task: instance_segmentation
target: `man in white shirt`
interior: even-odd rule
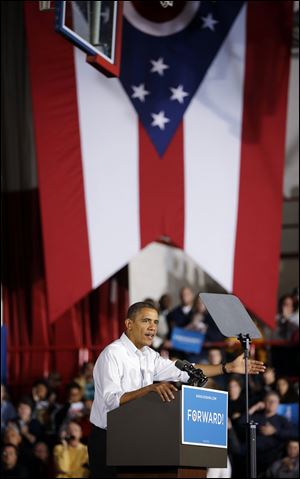
[[[159,394],[163,402],[174,400],[178,389],[169,382],[187,382],[189,378],[188,374],[179,370],[171,360],[162,357],[150,347],[157,331],[158,321],[158,312],[152,304],[144,302],[139,302],[130,306],[125,321],[125,331],[120,338],[109,345],[103,350],[96,361],[93,374],[95,387],[95,395],[91,411],[90,420],[92,424],[92,430],[89,440],[89,456],[91,477],[114,477],[111,469],[106,467],[106,441],[107,413],[112,410],[128,402],[146,395],[152,392]],[[195,364],[195,368],[200,368],[206,376],[210,377],[226,373],[245,373],[243,353],[233,361],[224,365]],[[266,370],[262,362],[249,360],[248,373],[257,374]]]

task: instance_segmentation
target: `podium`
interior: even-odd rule
[[[127,403],[108,413],[107,444],[107,466],[122,466],[121,472],[117,477],[206,477],[206,467],[219,467],[223,468],[227,466],[227,447],[220,447],[201,445],[187,444],[182,442],[182,428],[184,427],[182,417],[182,403],[184,396],[184,388],[197,391],[213,392],[214,390],[184,386],[181,390],[175,393],[175,399],[170,402],[163,402],[157,393],[150,393],[143,397]],[[227,425],[226,427],[226,446],[227,446]],[[226,416],[227,414],[227,401],[226,403]],[[197,427],[203,427],[200,423]],[[221,393],[219,390],[214,393]]]

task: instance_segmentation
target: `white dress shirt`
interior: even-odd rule
[[[179,370],[171,360],[162,357],[150,347],[146,346],[139,350],[125,334],[124,332],[121,337],[106,347],[99,356],[95,364],[93,373],[95,389],[95,395],[91,410],[90,421],[95,425],[103,429],[107,429],[107,413],[112,410],[120,406],[120,398],[125,393],[136,390],[151,384],[155,381],[176,381],[187,382],[189,378],[188,374]]]

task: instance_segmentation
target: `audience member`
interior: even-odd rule
[[[283,450],[285,442],[292,436],[292,424],[284,417],[277,414],[277,410],[279,403],[279,396],[275,391],[267,393],[263,401],[261,401],[253,405],[249,410],[250,419],[257,423],[257,435],[256,439],[257,453],[257,470],[258,474],[264,474],[267,468],[279,457]],[[245,414],[239,419],[239,425],[244,428],[243,424],[245,424]],[[246,452],[244,443],[243,450],[244,455]]]
[[[190,287],[183,287],[180,291],[180,304],[176,307],[171,310],[167,316],[167,320],[169,328],[168,340],[171,340],[174,328],[185,328],[191,321],[193,317],[193,311],[194,293]],[[182,359],[186,359],[186,354],[182,351],[172,348],[172,342],[167,340],[164,344],[166,347],[170,349],[170,357]]]
[[[282,339],[290,341],[296,333],[299,328],[295,322],[291,320],[295,312],[294,309],[294,300],[292,296],[288,294],[286,294],[279,299],[278,308],[278,313],[276,317],[276,328],[273,337],[275,338]]]
[[[68,394],[67,401],[56,414],[55,416],[56,432],[60,429],[64,423],[74,419],[78,420],[82,418],[84,414],[83,392],[80,386],[76,382],[72,382],[67,386]]]
[[[266,472],[266,478],[299,478],[299,441],[293,439],[288,441],[287,446],[287,450],[286,455],[282,458],[277,460],[270,466]]]
[[[94,386],[93,373],[94,363],[90,361],[83,363],[83,364],[81,368],[80,375],[74,379],[74,383],[75,381],[81,388],[83,392],[83,399],[92,400],[94,399]]]
[[[292,295],[294,306],[294,312],[290,318],[290,321],[296,325],[299,329],[299,287],[296,287],[292,292],[291,297]]]
[[[1,457],[1,478],[26,478],[30,477],[29,472],[26,467],[18,462],[18,451],[17,447],[13,444],[5,444],[2,450]]]
[[[287,404],[299,402],[299,397],[293,386],[288,380],[286,377],[279,377],[276,382],[276,391],[278,392],[280,399],[280,403],[285,404]]]
[[[276,391],[276,377],[275,368],[268,366],[263,374],[254,378],[249,378],[249,384],[251,388],[251,392],[253,393],[254,400],[257,402],[262,401],[267,393],[272,391]]]
[[[237,376],[232,375],[228,381],[228,416],[233,423],[240,418],[245,411],[245,396],[243,390],[241,379]]]
[[[45,478],[49,478],[49,479],[54,477],[54,466],[52,458],[50,454],[48,445],[44,442],[40,441],[35,444],[33,449],[33,453],[35,458],[36,466],[36,473],[35,477]]]
[[[169,333],[169,327],[167,319],[167,315],[169,314],[171,306],[171,298],[169,294],[164,294],[160,297],[159,302],[159,321],[156,335],[153,340],[153,345],[152,343],[153,348],[158,350],[163,347],[163,345],[167,338]]]
[[[199,295],[196,295],[193,306],[193,313],[192,318],[190,322],[186,327],[186,329],[188,329],[198,331],[202,333],[202,334],[206,334],[208,326],[205,322],[205,318],[207,313],[207,310]]]
[[[49,386],[46,380],[42,379],[38,379],[34,384],[32,389],[33,411],[33,417],[39,421],[43,425],[46,427],[48,426],[50,420],[49,411],[49,401],[48,399],[50,391],[49,390]]]
[[[171,295],[167,293],[164,293],[159,299],[158,303],[159,307],[159,311],[160,313],[165,315],[166,316],[170,311],[172,302]]]
[[[30,477],[35,477],[35,473],[36,471],[34,462],[34,458],[33,454],[32,449],[30,449],[24,445],[24,441],[22,436],[16,424],[9,423],[4,433],[3,440],[3,445],[8,445],[13,444],[17,448],[18,454],[18,463],[24,465],[30,473]]]
[[[180,291],[180,305],[171,310],[167,316],[167,320],[171,331],[175,327],[186,327],[191,321],[193,316],[193,312],[194,294],[190,287],[183,287]]]
[[[13,420],[15,419],[17,415],[16,410],[12,403],[9,400],[8,394],[6,388],[4,384],[1,384],[1,434],[3,433],[8,422],[8,421]]]
[[[60,478],[84,478],[89,477],[88,456],[87,446],[81,443],[81,438],[82,434],[81,427],[74,421],[70,421],[67,425],[62,428],[60,432],[60,436],[61,444],[55,445],[53,453],[56,473],[55,477]]]
[[[13,421],[18,427],[23,439],[24,446],[31,449],[36,440],[42,437],[43,433],[43,428],[39,421],[33,418],[32,408],[32,403],[30,398],[25,397],[18,402],[17,411],[17,418]]]
[[[58,403],[62,402],[65,398],[64,397],[64,392],[63,388],[62,379],[60,373],[56,371],[52,371],[48,374],[47,381],[50,391],[49,402],[53,403],[57,402]]]

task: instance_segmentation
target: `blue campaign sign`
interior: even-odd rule
[[[205,336],[203,333],[196,331],[189,330],[182,328],[174,328],[172,332],[171,339],[172,344],[173,348],[182,351],[193,353],[200,353],[201,351]]]
[[[279,405],[277,409],[277,414],[284,416],[293,424],[294,424],[298,425],[299,419],[299,404],[297,403],[289,403],[291,404],[285,403],[279,404]]]
[[[227,448],[227,426],[228,404],[228,392],[205,388],[201,388],[182,385],[182,443],[185,444],[214,447]]]

